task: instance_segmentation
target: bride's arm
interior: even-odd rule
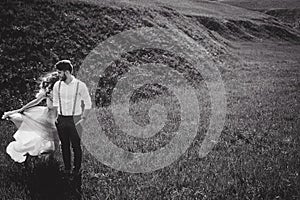
[[[40,95],[33,100],[28,103],[21,108],[19,109],[7,112],[5,112],[2,118],[3,119],[7,117],[12,114],[24,111],[25,109],[26,111],[26,109],[39,104],[45,97],[45,95],[43,94],[41,95]]]
[[[32,107],[39,104],[44,98],[45,100],[45,95],[39,95],[37,98],[31,101],[22,107],[23,108],[18,109],[19,111],[20,112],[21,112],[27,109],[28,108]]]

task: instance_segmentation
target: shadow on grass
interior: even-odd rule
[[[70,199],[74,200],[81,199],[81,188],[82,180],[81,176],[72,176],[64,174],[60,168],[60,164],[54,157],[47,158],[41,157],[43,158],[31,157],[29,156],[25,163],[24,172],[25,184],[27,188],[30,198],[34,200],[36,199],[51,200],[63,200]]]

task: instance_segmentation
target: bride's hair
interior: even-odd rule
[[[38,94],[44,93],[46,93],[47,96],[53,89],[54,84],[59,80],[59,76],[57,72],[51,72],[49,73],[48,73],[40,78],[41,81],[40,82],[39,88],[40,88],[38,93],[37,92],[36,97],[40,95]]]

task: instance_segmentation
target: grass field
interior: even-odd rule
[[[295,0],[283,0],[285,1],[277,0],[266,0],[262,1],[256,0],[219,0],[219,2],[232,5],[239,7],[240,7],[253,10],[260,10],[279,9],[289,9],[300,8],[300,4],[299,1]]]
[[[30,157],[25,164],[14,163],[5,152],[6,146],[13,140],[12,136],[16,129],[11,122],[1,120],[0,149],[0,191],[1,199],[37,199],[41,200],[68,199],[183,199],[299,199],[300,180],[299,176],[300,162],[299,142],[300,78],[300,37],[297,30],[273,20],[258,15],[255,19],[239,17],[241,12],[233,17],[223,18],[204,15],[194,15],[178,12],[173,8],[152,6],[148,9],[130,4],[106,4],[98,5],[79,2],[38,1],[34,0],[26,3],[22,1],[0,2],[0,61],[1,77],[0,108],[1,112],[18,107],[32,99],[37,88],[36,79],[43,73],[51,70],[54,63],[60,59],[71,59],[77,71],[83,60],[98,43],[123,31],[144,27],[176,27],[196,43],[205,49],[206,54],[202,59],[209,59],[212,65],[218,67],[225,85],[227,102],[226,121],[218,143],[206,157],[200,159],[198,154],[207,126],[209,114],[204,115],[203,123],[199,125],[198,134],[188,149],[177,161],[162,169],[147,173],[130,173],[114,170],[99,161],[84,147],[83,169],[82,176],[74,180],[65,179],[61,171],[62,162],[60,151],[56,152],[54,161]],[[189,64],[172,53],[164,52],[153,49],[128,53],[112,65],[118,70],[126,69],[130,65],[153,62],[167,64],[189,76],[190,83],[196,88],[201,88],[206,92],[201,76],[191,72]],[[173,131],[158,134],[148,140],[138,140],[123,133],[107,131],[107,135],[117,145],[132,152],[150,151],[165,146],[174,135]],[[175,115],[174,119],[170,121],[170,129],[178,125],[178,109],[171,110],[178,102],[172,102],[167,99],[165,103]],[[135,121],[142,124],[148,122],[140,120],[149,111],[147,105],[142,111],[132,110],[132,114]],[[201,102],[199,106],[206,111],[210,111],[207,93],[198,97]],[[103,81],[103,91],[111,91],[114,86],[114,79]],[[155,88],[141,90],[144,97],[151,100],[151,93]],[[106,93],[98,105],[106,105],[110,103]],[[249,11],[250,16],[258,13]],[[110,126],[109,121],[103,125]],[[114,77],[113,71],[108,74]]]
[[[218,1],[218,2],[229,5],[252,10],[259,11],[268,15],[276,17],[277,19],[290,25],[294,28],[299,29],[300,15],[300,5],[299,1],[295,0],[288,0],[284,1],[278,0],[255,1],[241,0],[220,0],[222,1]]]

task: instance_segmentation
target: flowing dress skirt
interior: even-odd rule
[[[37,156],[46,153],[53,152],[58,145],[58,136],[55,124],[55,110],[50,109],[44,106],[37,106],[28,109],[22,113],[17,113],[10,115],[10,120],[14,122],[18,129],[13,136],[15,140],[7,146],[6,151],[10,156],[13,160],[20,163],[26,161],[26,155]]]

